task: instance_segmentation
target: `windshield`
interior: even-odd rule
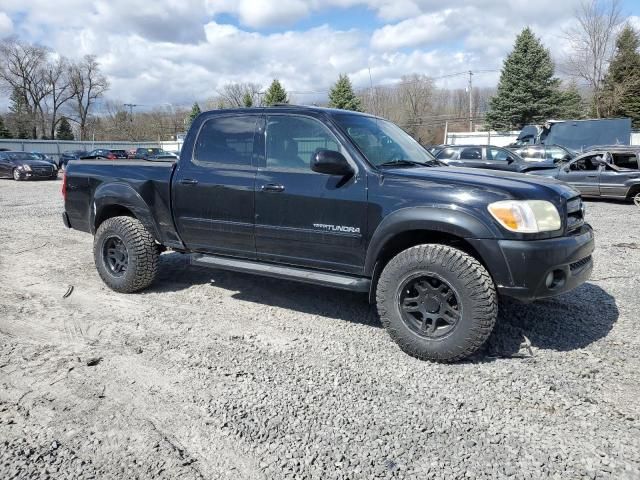
[[[12,160],[22,161],[25,160],[37,160],[38,156],[30,153],[22,152],[10,152],[12,153],[7,153],[7,157]]]
[[[358,147],[372,165],[377,166],[382,166],[406,163],[432,166],[440,163],[409,135],[396,125],[388,121],[372,117],[349,114],[339,114],[334,116],[337,122]]]

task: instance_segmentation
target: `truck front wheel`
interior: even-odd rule
[[[382,272],[378,282],[376,293],[377,307],[383,325],[403,351],[420,359],[448,362],[464,359],[478,350],[486,341],[494,327],[498,310],[495,286],[489,274],[482,264],[461,250],[446,245],[426,244],[416,246],[403,251],[389,261]]]
[[[125,293],[132,293],[143,289],[151,285],[157,275],[160,251],[152,236],[138,219],[125,216],[120,216],[107,219],[99,227],[94,238],[94,259],[98,273],[107,286],[118,292]]]

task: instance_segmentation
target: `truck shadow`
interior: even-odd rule
[[[486,345],[485,356],[492,357],[500,357],[527,356],[531,354],[526,345],[529,341],[535,355],[535,349],[562,351],[568,351],[583,348],[607,336],[618,318],[619,312],[613,297],[596,284],[586,283],[573,291],[558,297],[540,301],[530,304],[523,304],[507,300],[502,302],[498,320],[494,330]]]
[[[498,320],[492,334],[483,350],[473,357],[470,361],[489,361],[496,357],[528,356],[526,345],[528,339],[535,354],[536,349],[566,351],[583,348],[607,335],[617,320],[619,314],[614,298],[596,284],[588,283],[560,297],[540,301],[526,305],[511,301],[502,302]],[[266,306],[273,306],[312,315],[327,317],[378,328],[382,328],[375,306],[369,305],[365,294],[351,292],[265,277],[189,265],[189,256],[176,253],[162,254],[158,280],[147,292],[176,292],[197,285],[208,285],[230,291],[233,298]]]

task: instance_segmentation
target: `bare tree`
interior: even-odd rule
[[[38,123],[40,123],[40,131],[45,135],[43,105],[43,100],[49,93],[48,86],[44,74],[48,51],[43,47],[21,42],[14,38],[0,42],[0,84],[5,91],[16,92],[25,102],[25,108],[30,118],[31,135],[37,139]]]
[[[596,117],[602,117],[603,109],[601,95],[604,77],[614,50],[617,35],[624,18],[622,14],[620,0],[582,0],[575,12],[577,25],[566,32],[567,39],[571,48],[572,52],[565,62],[565,67],[568,74],[587,83],[591,90],[593,97]]]
[[[44,71],[45,80],[48,87],[49,94],[45,101],[50,122],[49,138],[54,139],[57,125],[61,118],[58,118],[58,113],[63,106],[74,97],[74,92],[71,81],[71,66],[66,58],[60,57],[48,63]]]
[[[75,100],[75,110],[79,126],[80,140],[85,140],[87,132],[87,120],[92,109],[99,98],[108,90],[109,84],[105,76],[100,72],[98,63],[94,55],[86,55],[79,63],[75,64],[71,67],[71,84]]]
[[[236,108],[245,106],[245,99],[248,95],[250,97],[253,105],[258,105],[260,97],[260,93],[261,89],[260,85],[253,83],[231,83],[223,86],[220,92],[218,92],[219,100],[223,101],[226,107]]]

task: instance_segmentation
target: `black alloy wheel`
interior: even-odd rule
[[[409,277],[401,285],[398,291],[398,301],[402,320],[407,327],[417,335],[424,338],[434,339],[441,338],[451,333],[456,327],[462,315],[462,306],[454,289],[442,279],[432,274],[418,274]]]
[[[125,275],[129,262],[129,258],[128,251],[125,244],[121,238],[117,236],[111,236],[106,238],[103,244],[103,254],[104,262],[111,274],[116,277],[120,277]]]

